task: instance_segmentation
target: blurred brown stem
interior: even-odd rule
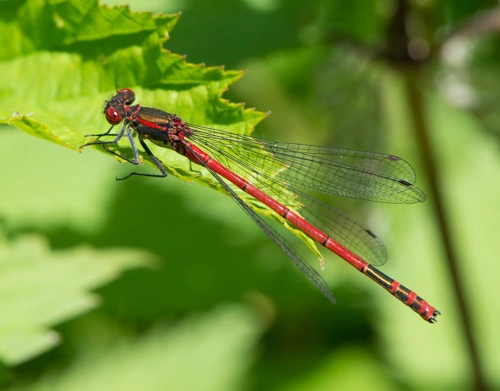
[[[460,320],[465,334],[465,338],[472,368],[474,381],[473,389],[477,391],[485,391],[490,390],[483,372],[483,368],[478,350],[478,346],[474,335],[469,307],[466,300],[464,285],[459,272],[459,267],[455,250],[453,245],[443,200],[441,188],[442,181],[440,180],[436,162],[436,156],[429,133],[429,128],[425,110],[425,96],[418,87],[424,84],[418,69],[408,69],[404,74],[405,89],[410,113],[410,121],[413,125],[427,178],[430,186],[430,195],[429,199],[435,211],[438,221],[438,226],[446,255],[445,260],[451,275],[451,281],[457,303]]]

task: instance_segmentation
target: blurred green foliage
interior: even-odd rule
[[[325,278],[333,285],[338,304],[331,306],[228,197],[196,183],[138,178],[116,183],[113,178],[132,169],[92,150],[79,154],[6,127],[0,128],[2,183],[0,214],[5,234],[0,241],[0,282],[19,269],[19,283],[0,287],[0,341],[9,341],[14,352],[25,352],[27,338],[18,343],[10,325],[16,323],[8,308],[18,309],[18,320],[40,317],[43,330],[53,329],[49,345],[33,344],[22,364],[15,364],[1,351],[0,384],[12,389],[153,389],[227,390],[422,389],[460,390],[471,386],[471,369],[431,209],[428,205],[402,206],[376,205],[338,199],[335,205],[372,227],[386,242],[391,259],[383,270],[421,294],[444,313],[435,326],[428,325],[336,257],[326,257]],[[498,142],[499,49],[484,15],[495,15],[495,1],[365,1],[317,0],[309,3],[274,0],[144,0],[130,3],[134,10],[174,13],[182,11],[182,18],[167,14],[152,22],[151,15],[109,18],[112,12],[91,2],[26,1],[1,2],[0,88],[2,120],[51,122],[53,128],[75,130],[77,135],[107,131],[101,109],[102,101],[117,87],[145,86],[141,101],[172,111],[183,110],[190,120],[249,129],[263,116],[218,99],[226,85],[233,84],[223,97],[272,114],[257,127],[255,134],[275,139],[390,152],[408,158],[420,174],[421,169],[400,74],[413,66],[409,58],[397,56],[401,38],[394,30],[400,3],[408,5],[407,31],[414,43],[414,55],[430,54],[423,66],[425,94],[442,183],[458,249],[485,372],[491,385],[500,386],[499,349],[500,304],[494,289],[500,270],[496,255],[500,250],[494,227],[500,219],[497,196],[500,192]],[[153,60],[160,42],[151,42],[150,58],[138,52],[137,63],[129,64],[131,46],[139,46],[153,34],[164,34],[176,24],[164,46],[174,53],[187,53],[189,61],[249,70],[237,83],[240,72],[189,65],[185,70],[178,55],[172,71],[198,83],[173,86],[172,79],[151,85],[167,64]],[[59,29],[36,23],[51,5],[71,19],[75,7],[91,10],[84,19],[74,18],[61,37]],[[35,299],[56,292],[50,310],[65,309],[52,317]],[[18,26],[30,32],[32,40],[14,45]],[[39,7],[38,14],[17,14],[29,2]],[[160,267],[127,269],[149,264],[153,253],[162,261]],[[90,306],[80,304],[100,296],[102,303],[89,314]],[[96,20],[108,25],[101,30],[87,28]],[[74,302],[66,286],[81,290]],[[96,284],[91,278],[116,267]],[[101,43],[100,52],[89,52],[95,39]],[[28,305],[24,311],[19,301],[24,295]],[[419,175],[419,182],[426,190],[426,178]],[[180,99],[171,92],[183,89]],[[15,243],[30,243],[27,250]]]

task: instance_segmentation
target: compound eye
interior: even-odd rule
[[[105,114],[107,122],[112,125],[116,125],[120,123],[122,121],[122,117],[121,116],[113,107],[109,107],[108,109],[107,107]]]
[[[117,95],[120,95],[127,106],[133,103],[135,99],[135,94],[132,90],[127,88],[124,88],[117,91]]]

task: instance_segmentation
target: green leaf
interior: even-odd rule
[[[9,41],[11,45],[3,46],[0,53],[0,94],[4,103],[0,110],[0,123],[14,125],[31,134],[78,151],[85,142],[84,134],[104,133],[109,127],[99,109],[116,86],[134,88],[141,103],[164,108],[180,115],[189,122],[222,128],[247,135],[266,114],[243,108],[242,104],[233,104],[221,99],[222,92],[241,76],[242,72],[226,71],[221,67],[208,67],[186,63],[183,57],[167,52],[162,46],[179,15],[158,15],[132,12],[126,7],[110,8],[98,5],[96,1],[31,1],[20,3],[8,2],[0,27],[0,41]],[[186,159],[163,149],[156,151],[170,173],[187,180],[196,179],[203,183],[215,185],[213,180],[200,177],[189,169]]]
[[[92,352],[84,355],[62,373],[47,375],[30,387],[23,384],[23,390],[105,390],[226,390],[241,390],[247,372],[253,360],[252,352],[262,329],[262,323],[251,313],[242,307],[226,306],[202,316],[192,317],[168,330],[160,329],[150,333],[136,341],[123,342],[109,347],[103,351]]]
[[[23,236],[9,243],[0,235],[0,360],[9,365],[15,365],[25,361],[57,345],[60,341],[59,335],[49,327],[87,312],[99,305],[101,299],[90,291],[115,279],[126,269],[152,265],[153,256],[143,251],[119,249],[99,251],[84,247],[62,251],[51,251],[44,239],[38,236]]]
[[[6,12],[0,16],[0,41],[10,43],[0,48],[0,98],[5,106],[0,107],[0,123],[13,125],[30,134],[79,151],[86,140],[85,135],[105,132],[109,127],[99,108],[117,86],[132,88],[136,93],[138,102],[146,106],[155,106],[177,114],[187,122],[216,128],[242,134],[250,134],[254,126],[265,117],[266,113],[244,108],[242,104],[235,104],[221,98],[224,91],[244,74],[239,71],[227,71],[222,67],[209,67],[187,63],[183,57],[166,51],[162,46],[180,15],[152,15],[148,13],[131,12],[127,7],[102,7],[94,0],[27,0],[23,2],[5,2]],[[187,181],[195,180],[218,191],[225,192],[217,181],[203,169],[201,173],[192,170],[186,158],[169,149],[152,146],[152,151],[163,163],[168,173]],[[320,255],[314,242],[298,230],[291,229],[281,217],[268,211],[270,215],[302,239],[315,254]],[[251,197],[240,191],[240,196],[257,211],[266,211]],[[131,156],[131,150],[124,137],[119,149],[120,153]],[[143,160],[151,164],[148,158],[143,155]]]

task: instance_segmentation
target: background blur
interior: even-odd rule
[[[385,152],[401,156],[413,164],[428,200],[420,205],[385,205],[338,199],[337,207],[370,227],[381,237],[389,250],[389,262],[381,269],[428,300],[442,312],[435,326],[427,323],[335,256],[327,256],[326,276],[339,302],[333,307],[228,197],[194,183],[190,185],[170,177],[162,181],[143,177],[116,183],[115,176],[131,170],[98,153],[78,154],[3,126],[0,136],[2,242],[29,243],[64,254],[81,245],[113,251],[134,248],[156,255],[155,268],[133,268],[95,291],[95,309],[57,325],[52,338],[62,339],[56,348],[22,364],[1,369],[2,384],[13,389],[80,390],[114,389],[177,390],[428,390],[500,389],[500,300],[495,288],[500,276],[498,225],[500,218],[499,100],[500,96],[500,10],[496,1],[381,0],[369,1],[316,0],[309,2],[277,0],[130,0],[132,10],[172,13],[182,11],[182,16],[165,46],[174,53],[187,54],[187,61],[249,71],[223,97],[270,113],[253,134],[271,139]],[[447,262],[449,252],[456,254],[456,266]],[[62,270],[53,270],[62,281],[67,277]],[[442,233],[445,222],[449,227],[449,236]],[[444,209],[435,203],[441,198]]]

